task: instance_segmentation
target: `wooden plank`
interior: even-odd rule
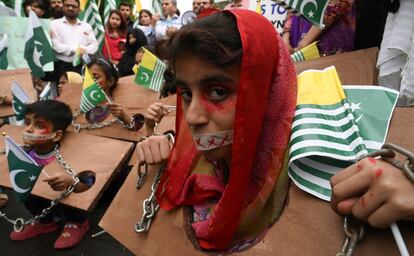
[[[376,67],[378,52],[378,48],[371,48],[367,49],[333,55],[324,57],[317,59],[295,63],[296,72],[298,74],[307,69],[323,69],[330,66],[335,66],[339,76],[340,80],[343,85],[374,85],[378,84],[377,77],[378,79],[378,71]]]
[[[328,203],[310,195],[302,191],[292,184],[290,189],[288,202],[280,219],[270,228],[263,241],[241,254],[254,256],[269,255],[335,255],[341,248],[344,238],[342,218],[334,213]],[[152,166],[149,171],[149,176],[142,189],[138,191],[135,187],[137,176],[137,166],[135,166],[105,214],[99,224],[103,228],[116,239],[135,254],[148,256],[153,255],[200,255],[205,253],[198,252],[189,241],[184,229],[182,209],[167,212],[161,209],[152,223],[150,231],[145,234],[137,234],[134,230],[134,225],[142,216],[142,201],[149,196],[151,184],[157,168]],[[397,108],[393,116],[387,141],[396,143],[414,152],[414,141],[409,139],[414,137],[414,128],[409,128],[414,122],[414,108]],[[355,255],[398,255],[399,253],[389,229],[376,229],[370,228],[366,237],[357,247]],[[400,225],[405,241],[411,253],[414,253],[414,242],[413,223],[406,223]]]
[[[76,134],[72,132],[66,132],[64,138],[61,143],[61,153],[64,158],[75,171],[77,174],[89,170],[94,172],[96,177],[95,184],[87,191],[80,193],[73,193],[68,197],[62,200],[61,203],[77,208],[88,211],[92,210],[105,189],[114,177],[121,166],[128,158],[132,151],[133,143],[84,134]],[[47,177],[42,171],[31,194],[33,194],[51,200],[57,197],[61,192],[53,191],[48,184],[41,181]],[[5,155],[0,155],[0,185],[11,188],[9,175],[7,160]],[[6,125],[0,128],[0,134],[4,132],[15,139],[17,143],[22,143],[21,135],[23,127],[11,126]],[[55,160],[43,169],[50,175],[57,173],[67,173]],[[4,149],[4,140],[0,139],[0,149]]]
[[[10,95],[12,94],[11,89],[12,82],[13,80],[17,81],[33,101],[37,100],[37,95],[36,91],[33,86],[31,74],[29,69],[17,69],[11,70],[0,71],[0,91],[3,91]],[[0,107],[0,117],[4,117],[14,115],[14,112],[11,106],[1,104]]]
[[[124,77],[119,80],[118,85],[114,91],[114,101],[121,104],[125,112],[131,116],[135,114],[140,114],[144,115],[149,105],[158,99],[159,93],[134,84],[134,76],[127,76],[129,77]],[[144,127],[137,131],[131,131],[122,127],[122,125],[116,123],[102,129],[88,130],[81,129],[81,133],[91,134],[106,137],[131,141],[138,141],[141,137],[145,135],[145,127]],[[80,84],[68,84],[62,91],[62,95],[58,98],[69,105],[74,113],[78,113],[80,110],[80,99],[82,91],[82,88]],[[76,121],[80,123],[86,123],[85,117],[79,116]],[[112,115],[108,115],[107,121],[113,119]],[[73,131],[72,125],[69,130]]]

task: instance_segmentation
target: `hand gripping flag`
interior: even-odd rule
[[[398,92],[393,90],[377,86],[351,86],[342,88],[334,66],[321,71],[311,70],[302,72],[298,77],[298,97],[290,142],[289,175],[296,185],[302,189],[324,200],[330,200],[331,190],[329,179],[340,170],[349,166],[360,157],[380,148],[384,142],[388,129],[389,122],[398,97]]]
[[[10,181],[15,193],[18,202],[21,203],[25,201],[28,197],[43,167],[37,165],[33,159],[31,159],[29,155],[10,137],[6,136],[5,140],[7,159],[9,167],[10,177]]]
[[[8,65],[7,53],[8,51],[8,36],[6,32],[3,37],[0,41],[0,69],[4,69],[3,70],[7,69]]]
[[[26,104],[30,102],[31,100],[30,98],[22,88],[16,81],[13,81],[11,88],[13,96],[12,105],[16,117],[16,121],[20,121],[24,119],[25,117],[26,108]]]
[[[287,10],[291,10],[295,14],[299,14],[313,24],[320,28],[324,28],[323,20],[325,11],[330,0],[273,0],[276,2]]]
[[[81,112],[85,113],[92,109],[101,103],[107,98],[104,92],[97,82],[94,80],[87,66],[85,66],[85,73],[83,83],[83,91],[81,97],[80,106]]]
[[[54,54],[53,50],[44,30],[43,29],[36,14],[32,10],[29,13],[29,20],[27,32],[25,38],[25,43],[24,56],[32,72],[33,76],[40,78],[44,77],[45,74],[43,70],[43,66],[50,62],[54,62]]]
[[[311,44],[295,52],[291,55],[292,61],[296,63],[297,62],[315,59],[320,58],[320,54],[317,45],[317,41],[316,41]]]
[[[164,73],[166,69],[166,64],[159,59],[153,54],[149,51],[144,48],[144,54],[141,62],[138,68],[137,75],[136,73],[135,81],[137,84],[155,91],[159,92],[163,83],[164,79]]]

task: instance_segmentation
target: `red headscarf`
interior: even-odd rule
[[[272,24],[262,16],[254,12],[245,10],[226,10],[236,18],[243,49],[234,127],[234,141],[232,145],[232,159],[228,183],[220,185],[216,177],[192,173],[194,168],[200,160],[201,153],[196,150],[189,130],[182,115],[181,105],[177,105],[177,138],[164,175],[161,180],[157,193],[157,198],[161,208],[168,210],[181,205],[194,205],[212,197],[219,199],[206,223],[206,228],[202,231],[195,229],[195,234],[203,249],[222,251],[227,249],[238,239],[243,238],[243,231],[260,227],[262,232],[274,220],[268,212],[274,210],[269,202],[278,193],[274,193],[283,171],[284,158],[288,145],[292,120],[296,103],[296,75],[290,56]]]

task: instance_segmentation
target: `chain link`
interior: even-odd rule
[[[135,231],[138,233],[147,233],[151,225],[152,221],[155,217],[159,209],[159,205],[156,199],[156,198],[155,194],[162,175],[165,169],[165,165],[163,165],[159,170],[155,176],[153,182],[151,186],[151,193],[149,197],[143,201],[143,214],[140,221],[135,224]],[[147,168],[148,168],[146,164],[142,164],[145,165],[145,173],[147,172]],[[140,169],[141,165],[140,163],[139,171],[140,173]],[[138,184],[137,185],[137,189],[139,189]],[[138,183],[139,181],[141,179],[138,179]],[[140,184],[141,188],[142,184]],[[144,182],[143,180],[142,183]]]
[[[344,219],[344,232],[346,236],[344,243],[340,252],[335,255],[337,256],[351,256],[358,242],[362,240],[365,234],[365,228],[363,224],[350,216],[345,216]]]
[[[138,170],[138,177],[136,185],[136,187],[138,190],[141,189],[141,188],[145,181],[147,176],[148,170],[148,165],[143,163],[139,163]],[[144,168],[144,171],[142,171],[142,168]]]
[[[8,218],[4,212],[0,211],[0,218],[4,219],[8,222],[13,225],[14,231],[19,232],[23,230],[24,226],[30,224],[38,222],[42,218],[46,216],[52,209],[56,205],[64,198],[71,194],[74,190],[76,186],[80,181],[72,167],[66,162],[61,154],[58,146],[56,145],[55,150],[54,148],[55,153],[55,157],[58,162],[72,178],[74,182],[64,191],[54,199],[50,203],[49,207],[43,209],[41,214],[37,215],[26,221],[22,218],[18,218],[15,220]]]
[[[101,122],[99,123],[91,123],[81,124],[75,121],[80,114],[79,112],[75,114],[74,113],[73,118],[71,125],[73,126],[76,133],[79,133],[81,129],[93,130],[94,129],[101,129],[109,126],[115,123],[119,123],[120,124],[125,128],[130,129],[128,130],[133,130],[135,126],[135,122],[133,118],[131,118],[131,120],[129,124],[127,124],[118,118],[114,118],[110,120]]]

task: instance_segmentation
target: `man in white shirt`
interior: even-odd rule
[[[163,0],[162,3],[162,13],[163,17],[160,17],[155,26],[155,37],[157,41],[169,36],[172,33],[182,27],[181,20],[181,18],[176,14],[177,8],[177,1],[175,0]]]
[[[73,66],[73,62],[77,49],[79,48],[80,55],[85,53],[90,54],[95,54],[98,49],[98,43],[95,37],[92,27],[88,24],[79,20],[77,17],[80,11],[80,4],[79,0],[64,0],[63,5],[64,17],[52,21],[52,32],[51,36],[52,40],[52,46],[56,54],[57,61],[55,64],[55,79],[58,80],[63,73],[68,71],[81,72],[81,65]]]

